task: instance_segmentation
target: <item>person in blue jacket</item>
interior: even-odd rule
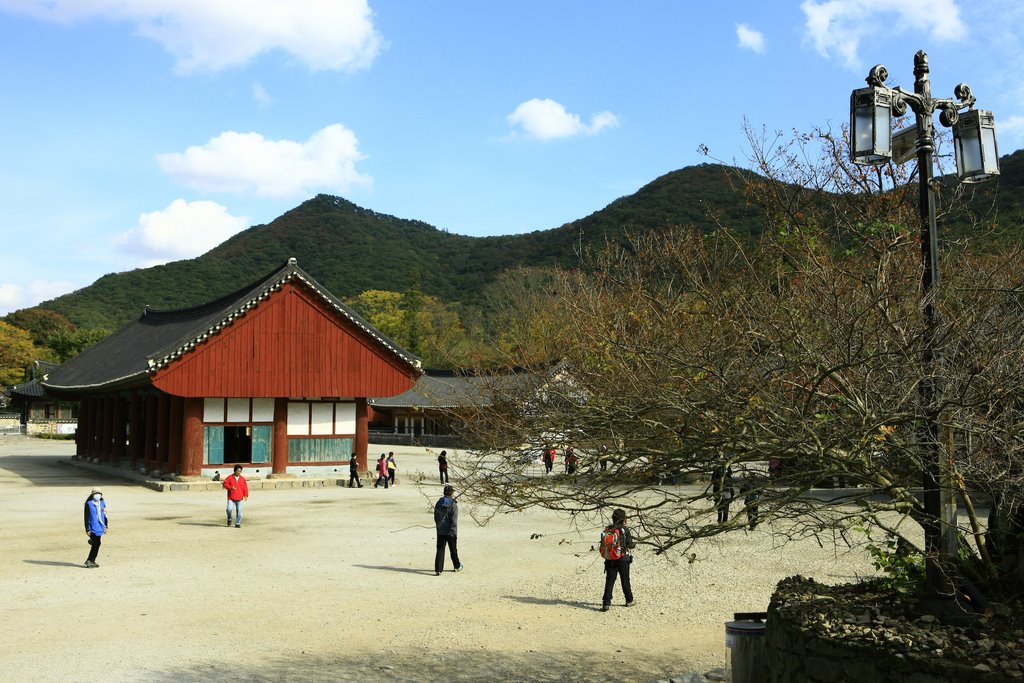
[[[99,566],[96,562],[102,539],[108,528],[107,508],[100,488],[94,488],[84,504],[84,518],[85,530],[89,539],[88,542],[91,548],[87,560],[83,565],[87,568],[95,568]]]
[[[435,562],[435,575],[441,575],[444,566],[445,548],[447,546],[456,572],[461,571],[463,567],[458,556],[457,543],[458,504],[454,494],[454,486],[446,485],[443,490],[443,496],[436,502],[434,510],[434,518],[436,527],[437,539]]]

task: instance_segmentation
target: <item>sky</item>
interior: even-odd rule
[[[929,53],[933,97],[952,97],[956,83],[970,84],[981,108],[994,111],[1001,155],[1024,148],[1024,4],[1016,0],[839,0],[702,2],[679,0],[492,0],[0,0],[0,316],[87,286],[103,275],[199,256],[243,229],[268,222],[319,192],[341,196],[363,207],[463,235],[502,235],[550,229],[591,214],[670,171],[709,161],[698,149],[706,145],[712,160],[749,166],[744,121],[773,133],[847,124],[850,96],[877,62],[887,66],[890,85],[913,89],[913,55],[919,49]]]

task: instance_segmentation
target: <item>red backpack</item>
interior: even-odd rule
[[[622,529],[616,526],[608,526],[601,534],[599,548],[600,556],[606,560],[616,560],[620,559],[625,555]]]

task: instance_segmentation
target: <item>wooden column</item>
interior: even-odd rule
[[[144,462],[145,468],[148,472],[155,468],[156,460],[157,420],[158,400],[156,394],[148,394],[145,398],[145,416],[144,439]]]
[[[81,398],[79,405],[78,420],[75,436],[76,448],[76,456],[83,457],[86,455],[89,431],[88,426],[89,400],[85,398]]]
[[[102,405],[101,412],[102,412],[100,434],[101,432],[100,457],[103,461],[107,462],[111,461],[113,433],[113,399],[108,396],[101,400]]]
[[[285,474],[287,469],[288,455],[287,420],[288,398],[276,398],[274,409],[273,441],[272,450],[272,474]]]
[[[203,457],[203,398],[184,398],[181,438],[181,476],[200,476]]]
[[[168,436],[168,472],[181,474],[183,457],[182,447],[183,439],[183,421],[184,399],[180,397],[170,397],[170,406]]]
[[[94,410],[92,420],[92,443],[91,456],[98,459],[102,456],[103,448],[103,399],[97,396],[93,401]]]
[[[169,433],[170,411],[170,397],[165,394],[161,394],[157,400],[156,461],[158,469],[164,472],[168,472],[169,456]]]
[[[367,398],[360,397],[356,399],[356,430],[354,444],[354,449],[357,456],[357,460],[360,470],[368,470],[368,464],[367,460],[368,450],[368,421]]]
[[[113,399],[112,422],[112,457],[115,463],[122,464],[125,456],[126,432],[126,403],[123,397],[118,396]]]
[[[129,431],[128,435],[129,443],[129,450],[131,465],[133,469],[138,468],[142,461],[144,456],[144,425],[143,400],[141,395],[136,393],[131,396],[129,410]]]

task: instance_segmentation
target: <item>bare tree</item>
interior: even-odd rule
[[[745,526],[746,517],[717,521],[723,486],[711,480],[728,469],[744,495],[732,507],[785,523],[785,534],[837,534],[852,542],[851,530],[898,538],[902,547],[914,548],[914,529],[926,519],[920,499],[923,412],[918,386],[924,380],[919,251],[903,180],[893,173],[882,194],[862,192],[874,181],[844,164],[841,143],[821,133],[822,158],[800,157],[811,137],[772,147],[756,144],[754,158],[761,177],[744,185],[749,197],[765,207],[767,228],[756,245],[722,230],[708,235],[681,229],[633,238],[628,246],[585,255],[579,270],[560,273],[550,292],[565,324],[552,363],[525,373],[498,375],[490,387],[491,402],[476,409],[466,428],[475,450],[462,462],[469,494],[496,511],[538,506],[589,518],[610,507],[626,507],[643,531],[642,541],[662,551]],[[949,572],[969,575],[995,592],[1016,584],[1024,574],[1020,504],[1024,339],[1019,288],[1024,276],[1019,252],[983,257],[960,248],[946,260],[940,352],[942,440],[967,512],[961,555]],[[545,476],[527,466],[521,450],[570,443],[585,453],[580,470],[575,475]],[[1000,500],[996,554],[969,492],[982,491]],[[844,488],[823,494],[821,487],[838,484]],[[608,449],[606,469],[596,455]]]

